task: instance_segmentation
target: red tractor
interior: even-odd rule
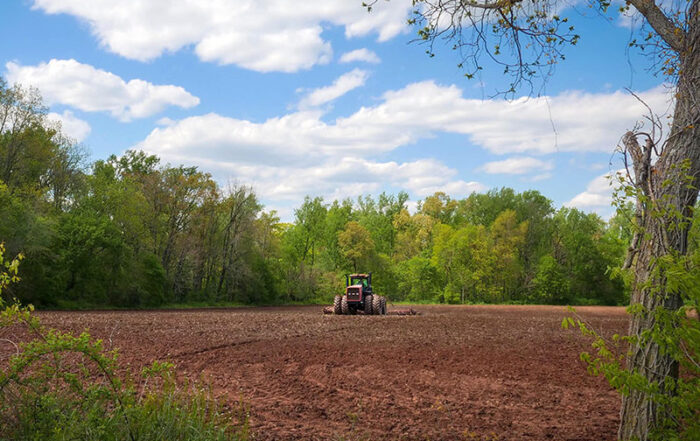
[[[346,286],[344,296],[336,295],[334,300],[333,313],[339,315],[351,315],[361,311],[369,315],[382,315],[386,314],[386,298],[373,293],[371,282],[372,274],[354,274],[346,275]]]

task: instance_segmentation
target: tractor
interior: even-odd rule
[[[366,274],[354,274],[346,275],[346,286],[344,295],[336,295],[334,300],[333,313],[339,315],[352,315],[360,311],[368,315],[382,315],[386,314],[386,297],[373,293],[371,281],[372,277],[372,273]]]

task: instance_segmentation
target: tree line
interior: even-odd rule
[[[274,211],[266,211],[252,188],[241,185],[220,186],[210,175],[194,167],[163,165],[158,157],[136,150],[90,163],[83,148],[62,133],[59,125],[49,123],[38,91],[0,83],[0,236],[10,254],[24,252],[23,281],[12,292],[23,301],[45,306],[73,307],[88,306],[145,307],[176,303],[247,303],[326,302],[343,289],[344,273],[373,271],[375,289],[395,301],[460,303],[483,302],[623,304],[626,300],[625,282],[618,272],[631,237],[631,209],[621,211],[609,221],[574,208],[554,208],[552,201],[536,191],[515,192],[507,187],[456,199],[440,192],[420,200],[414,213],[407,210],[408,195],[404,192],[326,202],[320,197],[307,197],[295,211],[293,223],[282,223]]]
[[[164,165],[157,157],[137,150],[89,163],[84,149],[62,133],[59,125],[49,123],[38,91],[0,83],[0,236],[11,253],[25,253],[24,280],[14,291],[24,301],[47,306],[156,306],[169,303],[214,302],[263,303],[325,301],[343,289],[344,273],[373,271],[376,289],[397,301],[583,303],[620,304],[626,299],[623,279],[611,276],[610,269],[619,266],[630,237],[627,212],[606,223],[596,215],[569,208],[554,209],[552,202],[535,190],[517,193],[508,187],[456,200],[441,192],[421,200],[415,213],[407,211],[408,194],[369,196],[326,203],[321,197],[307,197],[296,211],[293,224],[282,223],[274,211],[266,211],[250,187],[234,185],[222,189],[209,174],[192,167]]]

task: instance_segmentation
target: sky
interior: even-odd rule
[[[403,0],[379,1],[370,14],[356,0],[198,0],[2,0],[0,8],[0,73],[9,83],[38,88],[50,110],[49,118],[61,122],[64,131],[86,147],[92,161],[137,148],[159,156],[164,164],[196,166],[212,175],[223,188],[238,184],[251,185],[267,210],[277,210],[282,220],[290,221],[305,195],[325,197],[325,201],[368,194],[408,192],[412,209],[419,200],[440,190],[455,198],[502,187],[538,190],[558,206],[571,206],[610,217],[611,189],[606,175],[620,168],[620,159],[613,154],[622,135],[645,116],[645,107],[627,91],[631,89],[660,114],[668,113],[671,98],[662,80],[647,69],[649,60],[627,49],[637,20],[612,14],[606,17],[578,2],[562,10],[582,37],[578,45],[566,49],[566,58],[534,96],[526,89],[510,99],[493,95],[507,83],[501,68],[487,65],[474,79],[466,79],[450,46],[438,44],[435,57],[426,56],[426,46],[413,42],[416,30],[407,24],[412,2]]]

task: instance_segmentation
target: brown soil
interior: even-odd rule
[[[106,346],[120,347],[120,361],[137,369],[157,359],[175,362],[179,376],[209,381],[216,393],[233,404],[242,399],[250,404],[252,430],[257,440],[335,439],[478,440],[615,440],[620,400],[603,379],[589,377],[577,354],[590,346],[577,330],[562,331],[560,324],[567,311],[561,306],[414,306],[420,316],[346,316],[322,315],[322,307],[252,308],[184,311],[92,312],[39,312],[44,325],[77,332],[87,329],[94,336],[105,340]],[[627,319],[623,308],[582,307],[577,309],[595,329],[607,336],[626,331]],[[0,343],[0,359],[5,359],[15,348]],[[0,338],[19,338],[7,329],[0,332]]]

